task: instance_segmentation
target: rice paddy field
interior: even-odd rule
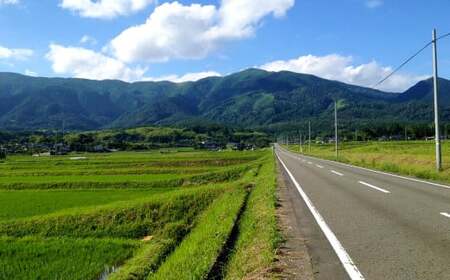
[[[251,277],[266,278],[275,257],[275,252],[279,239],[275,216],[275,169],[272,151],[268,150],[241,152],[235,151],[207,152],[202,151],[136,152],[122,152],[105,154],[89,154],[47,157],[13,156],[0,163],[0,279],[241,279]]]
[[[339,161],[359,166],[376,169],[383,171],[447,183],[450,184],[450,142],[446,141],[442,141],[443,171],[437,172],[435,168],[435,145],[434,141],[394,141],[384,142],[378,141],[376,142],[346,142],[340,143]],[[331,160],[336,160],[334,144],[313,144],[310,152],[307,145],[303,145],[303,152],[310,155]],[[291,145],[287,148],[295,152],[300,152],[300,145]]]

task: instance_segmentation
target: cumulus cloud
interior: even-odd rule
[[[15,5],[20,3],[20,1],[18,0],[0,0],[0,6],[3,5]]]
[[[10,59],[21,60],[25,60],[32,56],[34,52],[30,49],[13,49],[1,46],[0,47],[0,59]]]
[[[381,65],[375,61],[364,64],[357,65],[353,65],[353,58],[350,56],[343,56],[335,54],[324,56],[312,56],[314,55],[301,56],[295,59],[274,61],[258,67],[268,71],[276,72],[285,70],[295,72],[315,75],[323,78],[340,81],[346,83],[369,87],[373,86],[392,71],[392,68]],[[421,80],[428,77],[408,74],[396,74],[379,87],[379,89],[390,91],[403,91]]]
[[[145,61],[152,62],[160,62],[175,58],[182,59],[191,59],[202,58],[218,47],[222,43],[227,41],[245,38],[253,35],[255,31],[265,17],[272,15],[276,17],[282,17],[294,4],[296,0],[222,0],[220,6],[195,4],[184,5],[177,2],[165,3],[157,7],[149,17],[144,24],[131,27],[125,30],[111,41],[109,48],[118,59],[127,62]]]
[[[118,60],[101,53],[96,52],[85,48],[75,47],[67,47],[51,43],[49,52],[46,54],[46,58],[51,62],[53,71],[58,74],[66,74],[74,77],[98,80],[111,79],[116,79],[130,82],[139,81],[170,81],[178,83],[190,81],[196,81],[206,77],[217,76],[221,76],[219,72],[211,71],[188,73],[184,75],[169,75],[156,78],[146,76],[147,69],[138,67],[133,68]],[[26,69],[26,75],[34,76],[35,73]]]
[[[369,8],[376,8],[382,6],[384,4],[383,0],[367,0],[366,2],[366,6]]]
[[[128,15],[142,10],[154,2],[151,0],[83,0],[63,0],[60,4],[61,7],[75,12],[79,14],[80,16],[90,18],[111,19],[119,16]],[[13,0],[2,0],[5,1],[15,1]]]
[[[73,47],[66,47],[55,44],[50,44],[50,51],[46,54],[46,58],[51,62],[53,71],[58,74],[67,74],[79,78],[95,79],[99,80],[106,79],[117,79],[127,81],[132,81],[141,80],[146,70],[138,67],[134,68],[130,68],[122,62],[118,60],[85,48]]]
[[[209,77],[214,77],[223,76],[219,73],[214,71],[203,71],[205,72],[200,72],[188,73],[181,76],[177,75],[169,75],[156,78],[150,77],[144,78],[144,80],[149,81],[169,81],[177,83],[179,83],[191,81],[196,81]]]

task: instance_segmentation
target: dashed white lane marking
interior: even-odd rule
[[[313,163],[312,162],[308,162],[308,164],[312,165]]]
[[[390,193],[390,191],[386,190],[381,188],[365,182],[363,181],[359,181],[359,183],[366,186],[381,192],[389,194],[387,193]]]
[[[343,176],[345,175],[341,173],[334,170],[331,170],[332,173],[339,176]]]
[[[316,164],[316,167],[323,169],[324,167],[320,165]]]
[[[296,187],[302,198],[312,214],[317,223],[328,240],[338,257],[345,269],[351,280],[363,280],[365,279],[351,258],[348,254],[343,246],[332,231],[305,192],[298,182],[296,180],[285,164],[277,154],[277,157],[292,181]]]
[[[446,216],[444,217],[450,218],[450,214],[445,212],[444,212],[439,213],[443,216]]]
[[[419,179],[408,177],[403,176],[385,172],[371,169],[357,166],[339,162],[323,159],[316,157],[308,156],[304,156],[312,159],[319,160],[330,163],[345,166],[356,169],[358,169],[375,173],[383,175],[385,175],[397,178],[411,181],[419,183],[422,183],[435,186],[441,188],[450,189],[450,186],[442,184],[426,181]],[[281,150],[289,156],[294,157],[289,154],[289,153],[293,153],[280,146]]]

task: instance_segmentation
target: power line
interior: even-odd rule
[[[416,57],[428,47],[433,43],[431,42],[429,42],[423,47],[413,55],[406,60],[394,70],[384,78],[372,87],[375,88],[390,78],[407,64]]]
[[[439,40],[444,38],[450,36],[450,33],[446,33],[448,34],[445,34],[437,38],[436,40]]]
[[[379,85],[383,83],[390,78],[416,57],[431,45],[433,44],[433,41],[431,41],[426,44],[420,49],[396,68],[389,74],[384,78],[381,80],[376,84],[372,87],[375,88],[379,86]],[[440,40],[446,37],[450,36],[450,33],[447,33],[437,38],[436,41]]]

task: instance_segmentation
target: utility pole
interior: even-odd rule
[[[302,137],[303,139],[301,131],[299,131],[299,149],[300,153],[303,153],[303,148]]]
[[[439,113],[438,92],[439,88],[438,79],[438,68],[437,45],[437,38],[436,29],[433,29],[432,35],[433,49],[433,73],[434,95],[434,106],[435,128],[435,135],[436,151],[435,149],[436,155],[436,167],[437,171],[442,171],[442,163],[440,139],[439,118]]]
[[[404,130],[405,141],[408,141],[407,128],[406,124]]]
[[[335,155],[337,159],[339,155],[338,147],[339,149],[338,138],[338,127],[337,110],[337,102],[336,100],[334,104],[335,110]]]
[[[308,149],[309,151],[307,152],[311,153],[311,121],[309,121],[308,124]]]

